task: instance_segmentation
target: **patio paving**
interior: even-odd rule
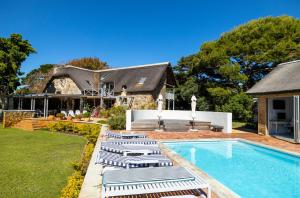
[[[155,131],[143,132],[133,132],[134,133],[142,133],[147,134],[149,138],[160,140],[176,140],[211,139],[221,139],[240,138],[251,141],[277,148],[300,154],[300,144],[296,144],[288,142],[282,140],[267,136],[259,135],[258,134],[241,131],[233,131],[235,132],[230,134],[226,133],[209,131],[187,132],[159,132]],[[153,198],[165,196],[171,196],[188,194],[192,194],[198,197],[204,197],[199,195],[198,191],[191,190],[189,191],[184,191],[164,193],[146,194],[142,195],[126,196],[122,196],[122,198],[128,197],[133,198]],[[218,197],[213,191],[212,198],[216,198]],[[126,132],[124,131],[116,131],[119,132]]]
[[[268,136],[259,135],[254,133],[244,132],[237,132],[229,134],[228,133],[216,132],[209,131],[187,132],[160,132],[153,131],[149,132],[143,132],[143,133],[147,134],[150,138],[158,140],[166,140],[187,139],[200,139],[221,138],[241,138],[252,141],[267,145],[278,148],[293,152],[299,153],[300,155],[300,144],[291,143],[283,140],[278,139]]]

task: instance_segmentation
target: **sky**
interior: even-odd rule
[[[98,57],[109,64],[112,68],[170,61],[174,66],[180,58],[198,52],[202,43],[219,38],[221,34],[249,21],[260,17],[288,15],[300,18],[300,0],[294,0],[198,0],[90,0],[25,0],[21,1],[15,0],[0,0],[0,37],[8,37],[13,33],[18,33],[31,43],[38,53],[29,56],[22,66],[22,72],[28,72],[42,64],[50,63],[57,64],[63,64],[72,59],[83,57]]]

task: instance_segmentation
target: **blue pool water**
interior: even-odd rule
[[[239,195],[244,198],[281,198],[285,197],[290,198],[296,198],[300,197],[300,157],[298,157],[270,149],[239,141],[198,141],[196,142],[186,142],[164,143],[170,148],[187,160],[191,162],[211,176],[213,177]]]

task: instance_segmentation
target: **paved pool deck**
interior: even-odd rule
[[[231,191],[214,179],[209,176],[204,172],[187,161],[185,160],[162,144],[161,142],[166,141],[185,141],[192,140],[215,139],[231,139],[238,138],[247,140],[255,143],[269,146],[278,149],[290,152],[295,154],[300,155],[300,144],[296,144],[288,142],[268,136],[258,135],[258,134],[240,131],[233,131],[235,132],[230,134],[226,133],[209,131],[187,132],[163,132],[152,131],[148,132],[131,132],[134,133],[142,133],[147,134],[149,138],[153,139],[158,140],[163,153],[172,159],[176,163],[174,164],[190,168],[192,170],[197,174],[201,176],[207,180],[211,184],[213,193],[211,198],[236,197],[234,193],[230,195]],[[97,150],[100,148],[100,144],[104,139],[99,136],[98,142],[89,166],[87,174],[79,198],[96,197],[101,197],[101,175],[99,174],[102,170],[102,166],[94,164],[93,160],[95,160]],[[181,192],[160,193],[143,195],[127,196],[123,196],[122,198],[128,197],[132,198],[149,197],[155,197],[170,196],[188,194],[193,194],[199,197],[199,193],[196,191],[179,191]],[[105,129],[101,131],[103,135]],[[121,133],[126,131],[116,131]]]

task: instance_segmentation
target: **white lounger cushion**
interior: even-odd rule
[[[188,190],[197,189],[201,189],[208,188],[207,198],[211,198],[211,190],[210,185],[206,182],[200,177],[195,175],[190,171],[186,169],[185,173],[181,168],[176,171],[176,167],[152,168],[141,169],[119,170],[113,170],[105,172],[104,171],[103,178],[102,197],[116,196],[135,195],[140,194],[157,193],[166,192]],[[159,179],[151,175],[156,171],[160,173]],[[177,174],[178,170],[180,173],[178,178],[176,178]],[[120,181],[124,181],[124,183],[117,183]],[[164,181],[164,175],[167,178]],[[124,171],[131,171],[129,172],[122,172]],[[121,178],[122,175],[125,178]],[[140,170],[145,170],[141,172]],[[154,175],[157,176],[157,174]]]
[[[188,172],[185,168],[181,167],[167,167],[169,168],[162,167],[158,167],[158,168],[136,169],[111,170],[104,173],[103,181],[103,185],[110,185],[108,186],[118,185],[126,183],[127,184],[138,184],[136,183],[142,184],[158,182],[164,181],[191,181],[195,180],[195,177]]]
[[[113,132],[109,131],[106,133],[107,137],[111,138],[126,139],[141,138],[146,138],[146,135],[142,134],[128,134],[130,133],[122,134]]]

